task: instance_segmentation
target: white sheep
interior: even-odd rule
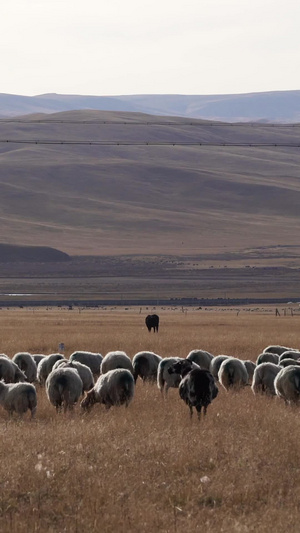
[[[295,360],[291,358],[286,358],[288,359],[284,359],[278,363],[281,368],[289,366],[296,366],[300,365],[300,360]]]
[[[274,382],[277,375],[280,371],[281,367],[273,363],[269,362],[265,362],[257,366],[254,373],[252,384],[252,390],[254,394],[262,394],[264,393],[268,395],[276,395],[275,389]]]
[[[163,358],[153,352],[147,351],[141,351],[134,355],[132,362],[133,370],[133,374],[135,382],[139,376],[143,381],[156,381],[157,377],[158,365]]]
[[[27,381],[26,375],[22,372],[16,363],[15,363],[5,355],[0,355],[0,380],[2,380],[6,383],[10,383],[23,382]]]
[[[263,352],[257,357],[256,364],[257,366],[263,363],[269,362],[274,364],[278,364],[279,360],[279,355],[271,352]]]
[[[63,407],[64,411],[68,409],[72,409],[79,399],[82,394],[83,384],[78,372],[72,368],[57,368],[51,371],[46,380],[46,394],[51,404],[55,406],[57,411]]]
[[[37,366],[33,358],[30,353],[26,352],[19,352],[14,355],[14,356],[12,360],[14,363],[18,365],[18,366],[26,376],[28,381],[28,382],[32,383],[36,381],[37,375]]]
[[[300,397],[300,368],[298,364],[294,366],[288,366],[280,370],[275,379],[274,384],[276,393],[279,398],[283,398],[286,403],[299,403]]]
[[[232,388],[236,390],[240,389],[248,384],[249,379],[247,370],[243,362],[236,358],[230,357],[223,361],[221,365],[218,373],[218,377],[219,381],[223,387],[227,390]]]
[[[90,352],[86,351],[77,351],[72,353],[70,357],[70,361],[77,361],[87,366],[91,369],[93,375],[99,377],[100,373],[100,368],[103,358],[103,356],[99,353]]]
[[[96,403],[101,403],[105,405],[108,410],[112,406],[119,406],[125,404],[126,408],[132,400],[134,395],[135,387],[134,378],[130,370],[121,368],[123,369],[118,369],[110,370],[100,376],[97,381],[93,389],[87,392],[81,403],[81,407],[84,409],[89,409]]]
[[[22,416],[27,410],[31,410],[31,417],[32,419],[35,415],[37,404],[37,396],[35,387],[31,384],[27,383],[12,383],[6,384],[0,380],[0,404],[11,416],[15,411],[18,415]]]
[[[218,374],[220,367],[224,360],[228,359],[231,356],[225,355],[219,355],[217,356],[216,356],[211,360],[210,367],[209,369],[216,381],[218,381]]]
[[[121,368],[129,370],[132,374],[132,376],[134,372],[133,367],[131,360],[127,354],[123,351],[118,350],[116,351],[112,351],[107,353],[104,357],[101,364],[100,371],[102,375],[109,371],[116,369]]]
[[[44,358],[40,361],[37,367],[37,379],[40,384],[40,385],[44,385],[48,376],[52,370],[53,367],[55,363],[59,360],[64,359],[64,357],[60,354],[50,354]]]
[[[181,380],[181,375],[178,373],[174,373],[170,374],[167,369],[171,368],[177,362],[182,360],[184,358],[174,357],[169,357],[161,360],[158,366],[157,379],[157,384],[158,388],[161,392],[163,394],[167,395],[169,388],[178,388]]]
[[[36,366],[38,366],[39,362],[47,356],[43,354],[31,354],[33,359],[35,362]]]
[[[210,366],[211,362],[214,357],[212,354],[204,350],[198,349],[194,349],[188,354],[187,359],[188,359],[194,362],[198,365],[201,367],[199,368],[210,370]]]
[[[83,392],[92,389],[94,386],[94,380],[93,375],[91,369],[87,366],[76,361],[75,360],[71,361],[64,359],[63,360],[57,361],[53,367],[53,371],[56,368],[74,368],[78,373],[82,381],[83,385]]]
[[[283,346],[279,345],[269,345],[271,346],[267,346],[263,351],[263,352],[274,353],[280,356],[284,351],[291,350],[296,350],[296,349]]]
[[[251,384],[253,379],[254,372],[256,368],[256,364],[253,361],[249,360],[245,360],[241,361],[243,362],[245,366],[248,373],[248,379],[249,379],[248,383]]]

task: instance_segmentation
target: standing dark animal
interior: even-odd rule
[[[205,369],[201,369],[198,365],[187,359],[180,360],[167,370],[170,374],[175,373],[179,373],[182,378],[179,387],[179,395],[189,407],[190,411],[190,416],[192,419],[193,411],[193,407],[196,407],[198,418],[200,421],[202,406],[204,411],[204,415],[206,415],[207,407],[218,394],[218,388],[216,385],[215,380],[211,372]]]
[[[145,323],[149,332],[151,332],[152,327],[154,332],[158,332],[159,326],[159,316],[156,314],[152,314],[154,315],[147,315],[147,317],[145,319]]]

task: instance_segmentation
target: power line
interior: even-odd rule
[[[212,142],[190,141],[186,142],[174,141],[120,141],[118,140],[114,141],[106,140],[102,141],[92,140],[80,140],[76,141],[66,140],[38,140],[33,139],[29,140],[3,139],[0,139],[0,144],[18,144],[41,145],[72,145],[95,146],[184,146],[217,147],[277,147],[300,148],[300,142],[296,143],[284,143],[252,142]]]

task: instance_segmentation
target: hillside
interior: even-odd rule
[[[40,263],[63,262],[70,261],[71,258],[66,254],[58,250],[49,247],[43,246],[26,246],[3,244],[0,243],[0,263]]]
[[[247,146],[247,143],[260,143],[299,144],[299,128],[287,126],[212,124],[202,121],[193,121],[192,126],[184,119],[172,118],[171,125],[161,125],[162,118],[136,113],[88,111],[75,111],[46,115],[33,115],[27,118],[42,123],[0,122],[0,139],[23,142],[31,140],[30,144],[0,142],[0,212],[1,226],[0,243],[54,247],[71,255],[154,254],[198,255],[202,253],[227,253],[261,247],[277,247],[281,254],[288,253],[290,247],[299,246],[300,160],[300,149],[287,146]],[[45,141],[99,141],[126,142],[130,145],[34,144],[34,140]],[[131,146],[139,140],[154,143],[188,143],[181,145]],[[245,146],[217,146],[223,143],[245,143]],[[203,146],[193,145],[194,142],[211,143]]]
[[[47,94],[32,96],[5,94],[0,94],[0,117],[10,117],[18,115],[34,113],[50,113],[74,110],[90,109],[108,111],[138,112],[164,116],[179,116],[199,119],[220,120],[228,122],[251,121],[260,121],[286,123],[295,123],[300,122],[300,90],[292,91],[276,91],[256,93],[215,95],[188,95],[164,94],[105,96],[81,95]]]

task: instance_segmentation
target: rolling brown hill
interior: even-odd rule
[[[160,125],[168,119],[136,113],[90,111],[72,111],[48,115],[33,115],[20,118],[20,122],[0,122],[0,218],[1,224],[0,243],[51,246],[72,255],[145,254],[167,254],[186,255],[232,252],[261,247],[281,247],[282,254],[291,247],[299,245],[300,221],[299,213],[300,197],[300,148],[286,146],[215,146],[224,143],[256,143],[299,144],[299,126],[284,125],[272,126],[263,124],[235,125],[200,121],[177,118],[170,119],[171,125]],[[141,141],[160,143],[212,143],[212,145],[159,145],[137,146],[128,145],[34,144],[34,141],[92,141],[133,142]]]

